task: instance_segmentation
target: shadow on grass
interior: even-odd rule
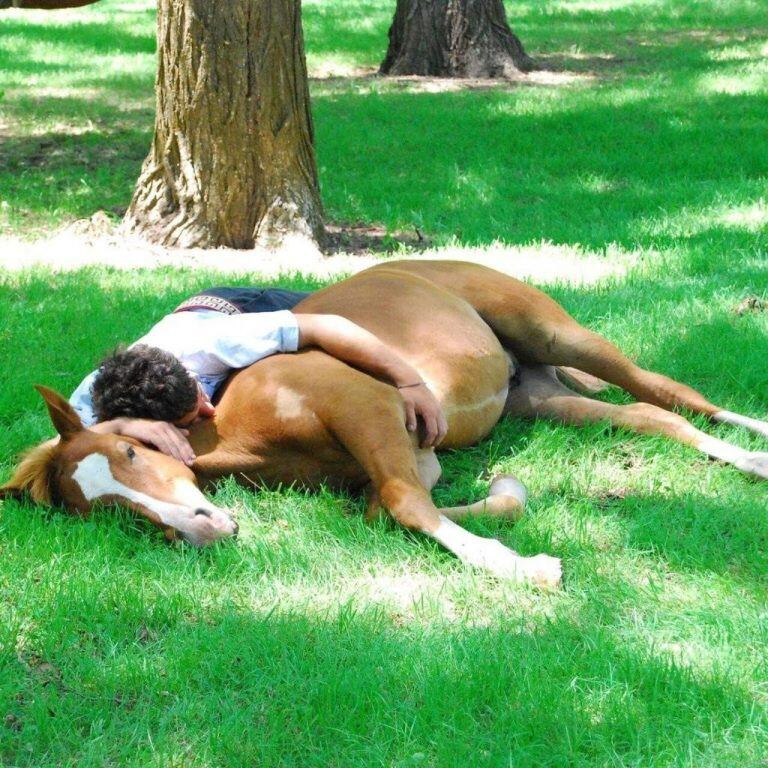
[[[26,633],[22,652],[4,658],[0,705],[12,727],[3,737],[0,758],[12,765],[72,763],[82,766],[117,764],[252,765],[409,765],[418,761],[450,766],[517,764],[552,766],[605,764],[677,764],[692,756],[728,748],[746,761],[759,751],[761,715],[750,696],[725,675],[699,675],[675,665],[669,656],[613,635],[606,620],[611,608],[603,607],[602,627],[583,614],[576,620],[552,618],[531,628],[499,616],[492,626],[395,626],[383,611],[345,605],[327,616],[277,611],[260,613],[217,598],[206,606],[184,577],[179,585],[171,568],[163,574],[146,573],[143,589],[135,581],[68,586],[65,574],[55,600],[31,586],[23,604],[36,604],[40,616],[33,639]],[[23,635],[18,623],[0,633],[10,642]],[[204,569],[198,578],[204,586],[210,581]]]
[[[46,224],[49,217],[66,212],[66,219],[89,218],[96,210],[106,210],[118,216],[123,214],[131,197],[141,165],[150,147],[151,133],[138,130],[123,129],[110,131],[92,130],[78,134],[55,132],[1,140],[0,175],[4,200],[12,202],[6,209],[12,228],[22,222],[27,230],[34,231],[36,226]]]
[[[147,152],[151,135],[141,131],[118,131],[107,133],[95,130],[78,134],[49,132],[26,137],[10,138],[2,141],[3,153],[0,157],[0,173],[8,172],[14,175],[27,172],[71,172],[77,174],[84,170],[91,171],[105,164],[113,164],[117,158],[134,162],[142,160]]]
[[[675,571],[697,571],[739,578],[748,583],[764,586],[768,564],[768,528],[763,507],[745,500],[741,503],[723,502],[697,494],[677,495],[657,494],[646,496],[629,494],[626,498],[596,501],[598,507],[618,518],[630,546],[642,552],[651,552],[654,558],[661,557]],[[723,467],[722,472],[736,472]],[[745,484],[752,482],[747,478],[742,478]]]
[[[91,22],[80,22],[72,24],[45,24],[3,19],[3,39],[8,40],[17,36],[25,41],[28,52],[20,55],[16,49],[10,57],[0,42],[0,63],[3,69],[10,68],[16,71],[33,74],[37,72],[41,63],[35,56],[35,47],[70,49],[74,61],[73,66],[77,67],[77,56],[97,54],[98,55],[155,53],[155,33],[136,34],[127,30],[119,24]]]
[[[760,197],[763,177],[768,173],[761,123],[757,118],[768,105],[766,98],[748,95],[680,99],[673,114],[669,108],[644,97],[628,104],[586,103],[566,94],[547,109],[525,109],[511,93],[495,91],[480,93],[409,94],[405,93],[338,94],[314,99],[319,165],[326,206],[333,219],[383,223],[387,229],[419,230],[428,236],[481,245],[499,240],[513,245],[545,240],[560,244],[577,244],[599,251],[614,243],[625,249],[709,246],[714,238],[723,254],[754,248],[754,236],[735,227],[696,231],[707,208],[754,204]],[[148,149],[152,117],[145,108],[116,114],[119,121],[145,124],[147,133],[105,131],[101,140],[122,157],[141,159]],[[138,170],[134,163],[126,163],[110,175],[101,194],[112,200],[122,194],[126,206]],[[47,101],[44,110],[49,117],[89,113],[87,102],[62,98],[57,105]],[[33,217],[51,209],[48,196],[28,194],[22,205]],[[30,192],[44,189],[45,166],[40,166],[40,177],[29,177],[24,184]],[[77,217],[93,211],[63,205],[58,210]],[[112,108],[90,108],[104,125]],[[23,137],[15,137],[21,163],[26,154]],[[101,152],[93,142],[82,151]],[[38,151],[36,139],[30,141],[32,155]]]
[[[438,94],[393,92],[384,85],[368,94],[317,86],[313,105],[321,180],[327,209],[334,220],[382,223],[386,230],[419,230],[429,237],[483,245],[498,240],[515,245],[545,240],[600,250],[614,243],[625,249],[691,245],[686,220],[690,213],[718,203],[725,206],[751,203],[760,197],[768,165],[762,126],[768,98],[754,94],[714,94],[701,91],[700,77],[730,71],[734,62],[712,60],[710,47],[753,37],[748,10],[724,12],[717,18],[722,26],[692,40],[698,16],[665,6],[643,10],[661,32],[621,36],[637,26],[637,8],[611,8],[611,13],[548,9],[545,15],[532,6],[513,13],[522,30],[558,25],[544,56],[560,57],[559,66],[620,58],[631,76],[635,60],[652,67],[656,80],[594,88],[501,90]],[[306,6],[304,16],[310,55],[344,55],[358,63],[380,37],[382,56],[391,8],[371,2]],[[41,105],[16,95],[5,104],[12,115],[37,110],[49,119],[88,118],[107,126],[129,124],[138,131],[151,131],[151,112],[141,108],[115,109],[114,92],[151,95],[151,83],[138,74],[78,79],[77,87],[103,88],[103,98],[45,100]],[[140,34],[105,23],[48,26],[14,21],[3,29],[30,41],[29,54],[6,56],[6,65],[36,69],[34,43],[71,47],[73,60],[88,53],[152,53],[153,33]],[[48,185],[43,164],[8,196],[28,217],[44,216],[54,208],[56,218],[80,217],[100,207],[125,208],[137,174],[135,162],[126,162],[100,179],[94,193],[83,198],[57,181],[57,205],[43,190]],[[137,151],[132,133],[105,130],[112,151],[140,162],[150,143]],[[91,145],[94,155],[83,164],[73,157],[73,177],[97,167],[101,150]],[[724,250],[739,248],[738,233],[720,231]],[[565,41],[584,37],[584,50],[569,51]],[[604,51],[606,23],[613,31],[612,50]],[[18,157],[27,155],[17,136]],[[14,180],[0,176],[4,189]]]
[[[497,239],[512,244],[544,239],[560,243],[579,243],[598,250],[612,242],[630,248],[664,241],[664,230],[674,225],[677,214],[718,202],[750,203],[759,198],[761,180],[768,172],[758,114],[768,106],[768,99],[752,95],[681,98],[673,109],[643,96],[629,103],[613,104],[607,95],[584,100],[570,93],[529,110],[512,94],[498,91],[477,93],[410,94],[381,92],[364,96],[343,95],[315,100],[319,158],[327,206],[333,213],[353,206],[358,218],[420,225],[428,232],[474,244],[487,244]],[[716,147],[718,152],[702,152],[702,146]]]
[[[548,598],[538,596],[534,612],[521,603],[501,603],[487,627],[441,621],[403,623],[384,608],[359,601],[318,609],[311,580],[336,595],[332,564],[350,559],[365,577],[377,562],[370,542],[361,553],[336,530],[363,528],[357,519],[330,525],[319,515],[308,527],[319,535],[317,546],[248,539],[202,552],[164,546],[128,519],[78,521],[56,514],[38,517],[33,506],[5,503],[0,518],[4,575],[0,572],[0,649],[0,729],[0,760],[18,766],[69,763],[81,766],[176,764],[407,765],[420,762],[457,766],[514,764],[551,765],[707,763],[750,765],[765,751],[764,710],[730,670],[714,673],[683,668],[641,633],[629,634],[623,616],[643,610],[647,595],[598,571],[589,574],[592,590],[577,612],[541,609]],[[79,273],[5,276],[0,291],[5,326],[0,365],[16,372],[0,393],[6,453],[9,433],[33,441],[46,417],[31,382],[76,382],[91,367],[94,350],[137,335],[184,296],[209,282],[210,276],[165,270],[136,275],[90,270]],[[759,581],[765,571],[768,534],[759,506],[741,509],[698,494],[629,497],[608,503],[597,498],[588,514],[617,516],[631,549],[653,554],[681,570],[701,570]],[[479,446],[451,457],[445,479],[454,492],[477,498],[476,478],[501,456],[524,449],[533,427],[506,423]],[[588,548],[573,538],[565,544],[571,568],[582,568]],[[306,608],[289,611],[273,608],[304,587]],[[465,600],[489,600],[480,579]],[[716,350],[720,341],[703,332],[697,344]],[[297,289],[319,287],[298,277],[282,284]],[[581,289],[598,306],[608,295]],[[572,586],[575,595],[585,586],[576,577]],[[679,353],[683,361],[693,352],[684,346]]]

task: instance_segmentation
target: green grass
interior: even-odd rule
[[[105,509],[86,522],[17,501],[0,505],[0,766],[185,766],[714,766],[763,767],[768,749],[768,578],[766,488],[681,446],[604,429],[507,422],[476,448],[447,454],[435,499],[443,505],[479,498],[497,470],[517,473],[532,493],[527,517],[514,527],[478,517],[470,529],[496,537],[525,554],[545,551],[564,558],[566,589],[554,595],[513,587],[469,571],[433,543],[383,523],[369,528],[361,521],[359,500],[324,492],[254,492],[224,481],[215,500],[239,510],[239,540],[203,551],[165,544],[158,533],[126,513]],[[726,408],[756,415],[768,413],[768,314],[731,311],[746,295],[766,296],[767,80],[764,7],[756,1],[546,1],[509,4],[514,26],[532,53],[586,75],[567,84],[436,93],[359,76],[315,80],[312,89],[322,187],[330,220],[381,222],[390,230],[418,226],[440,245],[491,244],[565,246],[609,260],[630,255],[630,273],[586,289],[560,284],[550,290],[578,319],[608,336],[641,363],[693,384]],[[62,16],[5,11],[0,18],[0,234],[33,238],[102,207],[116,216],[127,204],[151,135],[154,21],[149,1],[106,2]],[[0,476],[7,478],[18,452],[51,434],[33,382],[68,392],[117,341],[132,339],[194,288],[232,277],[168,269],[128,273],[102,268],[71,272],[0,272]],[[376,66],[383,53],[392,3],[316,0],[303,5],[310,68],[354,72]],[[735,428],[707,429],[757,450],[766,445]],[[294,274],[280,283],[310,289],[319,283]]]

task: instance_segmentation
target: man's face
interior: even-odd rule
[[[203,392],[198,384],[197,386],[198,396],[197,402],[193,408],[174,423],[177,427],[184,428],[188,427],[197,420],[198,417],[209,417],[213,415],[214,409],[207,397]]]

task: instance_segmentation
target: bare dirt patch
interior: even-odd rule
[[[432,245],[432,241],[423,234],[419,228],[408,231],[389,232],[382,225],[370,225],[363,222],[355,223],[342,223],[326,225],[326,235],[323,245],[323,252],[327,255],[333,255],[341,253],[360,255],[368,253],[388,253],[405,248],[415,251],[424,251]]]
[[[232,274],[255,274],[275,277],[296,272],[323,278],[352,274],[389,258],[434,259],[460,260],[483,264],[516,277],[540,283],[565,282],[575,284],[591,284],[606,278],[623,275],[637,259],[639,254],[631,252],[613,252],[608,256],[589,253],[576,246],[541,243],[522,245],[495,243],[480,247],[457,246],[437,247],[415,232],[387,234],[383,227],[356,225],[330,227],[335,243],[324,253],[306,239],[289,240],[280,250],[190,249],[164,248],[134,237],[122,235],[108,214],[99,212],[89,219],[77,221],[49,237],[28,241],[8,236],[0,237],[0,269],[15,271],[40,265],[58,271],[69,271],[91,266],[104,266],[122,270],[151,269],[167,266]]]
[[[509,89],[538,86],[559,87],[588,82],[595,79],[596,74],[585,70],[589,67],[582,67],[582,71],[567,71],[563,66],[568,59],[564,56],[562,60],[549,62],[543,60],[541,69],[511,78],[503,79],[481,78],[455,78],[412,76],[381,76],[376,69],[360,69],[351,74],[336,73],[331,69],[324,71],[321,76],[310,77],[311,84],[325,90],[345,90],[366,91],[379,86],[390,90],[414,93],[452,93],[464,91],[478,91],[494,89]]]

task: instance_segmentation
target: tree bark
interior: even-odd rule
[[[313,143],[313,136],[299,0],[158,0],[158,63],[155,135],[124,221],[125,229],[166,246],[252,248],[255,244],[276,245],[295,234],[316,241],[322,233],[322,216]]]
[[[413,75],[466,78],[509,78],[535,69],[535,63],[526,53],[520,41],[512,32],[507,22],[502,0],[397,0],[395,15],[389,33],[389,48],[380,69],[382,75]]]

